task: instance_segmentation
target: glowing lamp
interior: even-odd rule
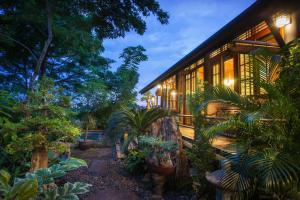
[[[151,99],[152,103],[155,104],[155,98],[154,95]]]
[[[157,87],[157,89],[161,89],[161,84],[159,84],[155,87]]]
[[[225,79],[224,81],[224,85],[228,87],[232,86],[234,84],[234,80],[232,79]]]
[[[290,17],[286,15],[279,15],[281,16],[277,16],[275,20],[275,23],[276,27],[280,28],[285,26],[289,24],[290,24]]]
[[[174,89],[173,88],[170,92],[170,94],[172,98],[172,99],[176,99],[177,93],[178,92]]]

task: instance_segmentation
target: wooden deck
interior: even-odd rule
[[[224,136],[218,136],[214,138],[212,142],[212,146],[217,149],[219,149],[230,153],[234,152],[234,148],[233,146],[235,142],[235,139]],[[184,145],[189,148],[193,147],[192,146],[191,140],[194,140],[195,134],[194,129],[192,128],[181,126],[179,126],[179,128],[181,132],[184,139]]]

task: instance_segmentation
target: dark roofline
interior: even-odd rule
[[[258,0],[228,23],[224,26],[218,31],[185,56],[167,70],[146,86],[140,91],[141,95],[154,87],[161,82],[173,75],[181,69],[191,64],[211,51],[219,47],[232,40],[239,35],[264,20],[272,14],[278,12],[279,8],[281,10],[289,8],[290,10],[294,5],[299,4],[298,0],[291,0],[287,1],[281,0]]]

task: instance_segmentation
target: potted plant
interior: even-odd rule
[[[178,149],[178,145],[173,141],[164,141],[161,137],[151,136],[140,136],[139,139],[140,146],[143,150],[146,156],[146,161],[148,165],[151,172],[167,176],[172,174],[175,170],[175,166],[173,162],[176,151]]]
[[[88,133],[89,129],[97,127],[96,126],[96,120],[92,114],[91,113],[88,113],[84,114],[81,120],[81,124],[84,131],[84,139],[81,139],[79,142],[79,149],[83,150],[87,150],[87,149],[91,148],[94,143],[94,141],[92,140],[88,140]]]
[[[175,170],[175,166],[174,162],[178,145],[173,141],[164,141],[161,137],[151,136],[139,136],[139,146],[143,151],[146,157],[145,159],[148,166],[148,170],[152,173],[152,177],[154,182],[154,196],[161,196],[163,192],[163,188],[165,183],[168,176],[174,174]]]

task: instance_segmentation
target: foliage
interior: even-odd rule
[[[169,159],[168,155],[170,155],[167,153],[172,153],[174,154],[178,148],[178,144],[173,141],[166,141],[159,137],[153,136],[149,136],[143,135],[139,137],[140,148],[141,147],[146,156],[156,156],[159,161],[165,161]]]
[[[159,108],[153,108],[149,110],[145,109],[134,109],[130,110],[129,108],[122,107],[120,112],[114,114],[114,118],[111,118],[111,121],[108,123],[112,125],[113,126],[108,126],[108,129],[113,130],[115,131],[109,133],[111,134],[117,134],[121,136],[126,131],[128,131],[129,137],[128,136],[128,141],[125,143],[123,148],[127,148],[128,144],[141,135],[143,135],[147,134],[149,130],[148,130],[152,123],[156,121],[161,118],[168,116],[171,114],[169,111]],[[117,123],[112,123],[112,120]],[[120,132],[123,131],[124,129],[124,132]]]
[[[30,153],[26,152],[11,154],[8,153],[5,149],[6,146],[12,143],[14,139],[11,138],[4,134],[3,130],[3,126],[5,126],[13,121],[15,117],[15,112],[14,114],[13,107],[14,107],[16,103],[8,92],[4,91],[0,91],[0,165],[2,168],[6,168],[14,177],[29,169],[30,165],[28,161],[30,157]]]
[[[208,172],[214,169],[216,164],[214,159],[215,155],[215,154],[208,139],[204,137],[201,137],[201,139],[199,138],[194,141],[192,149],[187,151],[187,155],[191,162],[192,167],[196,170],[195,174],[193,175],[192,176],[194,182],[198,184],[196,189],[195,187],[197,195],[201,197],[205,197],[208,199],[214,198],[215,194],[215,188],[206,180],[205,175]]]
[[[264,75],[262,79],[257,82],[264,94],[261,98],[255,100],[245,96],[241,97],[236,93],[225,87],[216,87],[212,89],[212,94],[210,100],[225,101],[240,108],[240,112],[227,120],[207,129],[204,133],[207,137],[213,137],[221,131],[232,129],[238,130],[239,134],[238,138],[238,142],[243,141],[243,150],[238,152],[235,156],[228,156],[227,165],[232,166],[226,170],[222,181],[222,186],[227,189],[234,191],[235,197],[241,199],[257,197],[263,195],[278,199],[297,198],[291,196],[297,189],[299,182],[299,161],[297,158],[300,154],[298,146],[300,128],[299,123],[299,89],[296,82],[299,78],[299,54],[300,50],[299,40],[286,47],[283,54],[274,55],[265,51],[257,51],[265,53],[258,55],[254,54],[254,58],[258,58],[258,61],[254,62],[256,69],[261,70],[267,66],[269,73]],[[277,72],[279,78],[275,80],[269,76],[274,76]],[[287,69],[295,73],[293,74],[287,72]]]
[[[197,183],[197,186],[194,186],[195,191],[199,197],[205,197],[208,199],[214,198],[215,194],[215,188],[209,184],[205,177],[206,172],[208,172],[215,168],[215,163],[214,159],[215,155],[209,139],[203,134],[205,129],[208,127],[208,123],[205,117],[205,110],[208,104],[207,100],[210,89],[208,85],[205,83],[200,85],[196,90],[194,94],[190,96],[190,100],[189,102],[193,113],[194,119],[193,121],[195,133],[195,139],[193,145],[191,149],[186,151],[187,155],[191,162],[192,167],[196,170],[196,173],[192,176],[194,183]]]
[[[131,110],[124,108],[121,111],[121,115],[123,115],[123,120],[124,118],[125,123],[127,123],[129,127],[131,127],[137,136],[141,134],[146,134],[148,130],[147,130],[153,122],[154,122],[159,119],[167,116],[171,114],[168,110],[166,110],[159,108],[155,108],[147,110],[148,109],[143,109]]]
[[[71,159],[61,162],[48,168],[40,169],[33,173],[27,172],[24,178],[15,178],[13,185],[10,185],[11,177],[9,173],[4,170],[0,170],[0,196],[6,200],[21,199],[19,200],[40,199],[52,200],[59,199],[79,199],[77,195],[82,194],[87,192],[90,185],[85,183],[75,182],[77,183],[66,183],[62,186],[57,186],[54,181],[57,178],[61,177],[66,174],[67,171],[73,170],[79,167],[87,166],[85,161],[79,159],[71,158]]]
[[[113,112],[119,110],[123,106],[131,106],[135,103],[135,99],[137,94],[135,90],[135,85],[137,84],[139,76],[138,73],[138,64],[148,59],[144,53],[145,49],[139,45],[135,47],[126,47],[120,57],[123,61],[123,63],[116,71],[102,77],[95,77],[95,81],[89,82],[86,86],[74,100],[76,106],[80,112],[80,116],[81,116],[88,112],[92,114],[97,120],[97,124],[102,128],[106,127],[107,120]],[[105,83],[97,83],[98,80],[105,78]]]
[[[112,67],[113,59],[103,57],[103,39],[111,39],[119,37],[124,37],[127,32],[134,31],[142,35],[146,29],[145,18],[153,14],[162,25],[168,23],[168,14],[160,8],[159,4],[156,0],[142,1],[124,1],[118,0],[114,1],[68,0],[61,1],[55,0],[40,1],[36,0],[24,1],[20,0],[14,1],[5,0],[0,2],[0,71],[0,89],[8,90],[18,101],[26,100],[28,92],[32,90],[44,76],[52,79],[55,87],[64,88],[64,94],[69,96],[74,110],[81,112],[92,112],[95,117],[100,128],[104,128],[110,115],[122,106],[134,105],[137,92],[134,90],[139,78],[138,71],[139,64],[147,59],[144,48],[140,46],[125,48],[119,57],[123,63],[116,69]]]
[[[25,104],[21,103],[16,107],[16,112],[20,112],[20,121],[16,122],[9,122],[4,125],[3,130],[5,135],[14,141],[6,147],[8,151],[12,153],[16,152],[29,151],[40,148],[44,148],[55,149],[59,146],[59,142],[70,141],[79,134],[79,129],[72,124],[70,120],[70,113],[67,109],[68,105],[68,99],[63,95],[62,95],[60,90],[53,87],[53,83],[51,80],[44,78],[39,84],[35,91],[30,93],[28,100]]]
[[[74,93],[83,88],[91,80],[102,84],[105,76],[111,74],[107,71],[110,60],[104,58],[100,55],[103,50],[102,41],[106,38],[111,38],[124,37],[126,32],[135,31],[139,34],[143,34],[146,29],[145,17],[147,17],[151,14],[157,17],[158,21],[163,24],[168,23],[168,14],[161,9],[157,1],[153,0],[147,1],[98,1],[85,0],[75,1],[71,0],[61,1],[54,0],[42,1],[33,0],[31,1],[24,1],[20,0],[12,2],[8,0],[6,1],[1,1],[0,31],[0,63],[1,69],[4,73],[1,74],[1,86],[11,89],[24,94],[27,89],[32,87],[36,81],[45,75],[53,79],[57,85],[64,87],[65,89]],[[96,80],[97,76],[100,77],[99,81]]]
[[[113,141],[117,141],[117,140],[122,138],[125,132],[127,131],[132,132],[128,129],[130,129],[124,121],[123,119],[123,115],[119,112],[114,112],[110,117],[107,123],[106,132],[109,133],[108,135],[111,140]]]
[[[127,170],[132,174],[141,174],[145,173],[147,166],[146,167],[145,157],[144,153],[136,149],[132,149],[131,151],[130,149],[127,157],[125,161],[126,167]]]
[[[21,181],[16,182],[18,183],[14,183],[14,185],[10,186],[10,181],[11,177],[9,173],[4,170],[0,170],[0,195],[1,199],[8,200],[16,200],[14,199],[26,200],[34,198],[37,195],[38,191],[38,184],[36,179],[27,180]]]
[[[96,128],[96,120],[92,114],[90,113],[84,113],[81,119],[81,125],[82,127],[85,131],[85,138],[83,139],[87,140],[88,134],[88,130]]]

